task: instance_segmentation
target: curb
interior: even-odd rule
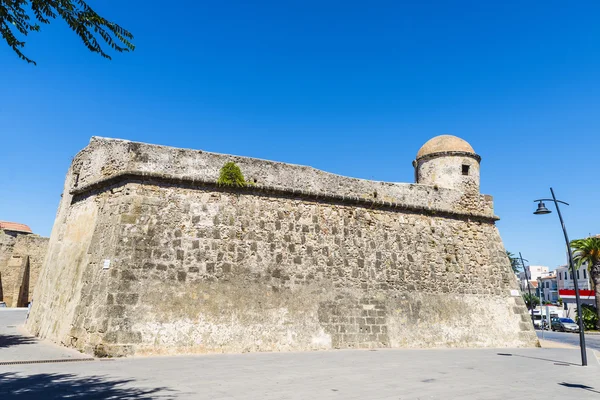
[[[0,366],[13,365],[35,364],[50,363],[54,363],[77,362],[84,362],[95,361],[95,358],[82,358],[78,359],[77,358],[73,359],[66,359],[44,360],[32,360],[16,361],[12,361],[0,362]]]

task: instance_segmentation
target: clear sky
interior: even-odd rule
[[[555,267],[565,262],[564,241],[556,214],[534,217],[534,198],[550,196],[549,187],[572,206],[563,209],[571,239],[600,233],[600,30],[598,1],[370,1],[190,1],[167,2],[132,0],[113,2],[89,0],[97,11],[133,32],[137,49],[131,54],[116,54],[111,62],[87,51],[64,23],[58,22],[28,36],[25,52],[39,63],[37,68],[20,60],[0,42],[0,219],[28,223],[36,233],[49,236],[70,160],[94,135],[112,137],[304,164],[343,175],[385,181],[412,182],[412,161],[421,145],[435,135],[450,133],[468,140],[482,157],[482,192],[494,196],[499,229],[508,250],[521,253],[533,264]]]

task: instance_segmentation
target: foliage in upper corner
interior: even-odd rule
[[[227,186],[244,187],[248,185],[238,165],[233,162],[228,162],[221,168],[219,177],[216,183],[220,186]]]
[[[25,41],[19,39],[16,35],[27,36],[29,32],[40,32],[40,23],[49,24],[51,20],[61,17],[67,24],[82,40],[85,46],[91,51],[100,54],[103,58],[112,59],[101,46],[99,40],[103,41],[116,52],[125,52],[132,51],[136,48],[131,42],[133,35],[115,23],[107,20],[99,15],[83,0],[0,0],[0,35],[11,49],[16,53],[18,57],[30,63],[37,64],[21,52],[25,45]],[[35,21],[30,20],[33,15]]]

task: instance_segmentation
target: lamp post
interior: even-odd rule
[[[552,188],[550,188],[552,199],[542,199],[534,200],[534,202],[538,202],[538,207],[534,214],[537,215],[548,214],[552,212],[547,209],[543,202],[546,201],[553,201],[557,211],[567,246],[570,268],[573,274],[577,308],[579,329],[580,347],[581,352],[582,366],[587,366],[587,358],[582,310],[578,284],[570,243],[566,229],[558,203],[569,205],[569,204],[563,201],[557,200]]]
[[[542,333],[542,339],[544,339],[545,329],[544,323],[543,304],[542,280],[540,274],[537,279],[538,285],[537,289],[538,295],[540,302],[540,329]]]
[[[530,284],[528,271],[526,269],[524,262],[521,252],[519,252],[519,256],[521,261],[521,265],[526,278],[528,291],[529,295],[530,305],[529,303],[531,316],[532,323],[535,329],[534,317],[533,308],[534,308],[533,303],[533,297],[531,291],[531,286]]]

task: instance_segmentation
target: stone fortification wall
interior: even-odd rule
[[[5,295],[11,296],[10,293],[13,290],[8,288],[12,282],[14,287],[14,281],[11,276],[12,274],[7,269],[8,263],[12,255],[14,244],[16,240],[16,237],[5,233],[1,228],[0,230],[0,301],[7,302],[4,298]]]
[[[418,211],[424,210],[475,216],[494,217],[492,197],[480,194],[467,196],[462,192],[445,188],[416,184],[379,182],[346,177],[329,173],[310,167],[250,158],[192,150],[145,144],[115,139],[109,139],[94,137],[88,146],[77,155],[73,163],[74,183],[69,189],[74,194],[85,193],[95,188],[102,187],[129,179],[152,179],[167,180],[174,183],[214,183],[218,178],[220,169],[226,162],[231,161],[239,165],[247,180],[255,184],[256,189],[308,195],[312,197],[353,199],[366,204],[395,204]]]
[[[28,257],[28,271],[20,271],[19,276],[27,279],[27,283],[20,279],[20,283],[15,284],[15,290],[13,298],[17,297],[19,284],[28,289],[23,292],[23,300],[18,306],[26,306],[33,298],[34,292],[44,260],[48,248],[49,238],[36,235],[18,235],[13,251],[13,257],[17,256],[23,258]]]
[[[518,289],[495,226],[490,197],[466,198],[461,192],[421,185],[391,184],[340,177],[305,167],[113,140],[95,139],[72,163],[28,326],[33,333],[97,355],[300,350],[357,347],[497,347],[534,345],[536,340],[520,296],[511,296],[511,289]],[[256,186],[234,190],[215,186],[219,168],[232,159]]]
[[[4,301],[10,307],[25,306],[32,300],[33,294],[48,246],[49,238],[31,234],[20,234],[15,236],[7,235],[0,229],[0,284],[1,288],[0,301]]]

